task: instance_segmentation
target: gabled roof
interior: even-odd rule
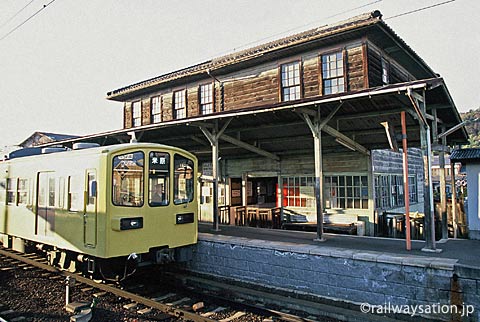
[[[450,159],[454,162],[464,162],[473,161],[480,162],[480,148],[468,148],[464,149],[458,149],[453,151],[450,157]]]
[[[210,60],[182,69],[123,87],[107,93],[107,99],[121,101],[137,96],[154,88],[189,77],[189,81],[199,78],[207,78],[210,72],[225,73],[264,61],[281,57],[281,53],[286,54],[290,52],[305,50],[321,42],[329,43],[334,42],[334,38],[341,41],[350,37],[361,38],[362,34],[355,33],[372,26],[377,26],[371,36],[374,41],[385,42],[388,48],[396,48],[392,56],[401,53],[402,57],[397,57],[416,67],[418,79],[431,78],[437,76],[418,55],[383,22],[381,12],[377,10],[369,13],[362,14],[334,24],[319,27],[244,50]]]
[[[72,135],[62,134],[36,131],[38,132],[35,132],[30,136],[18,145],[24,147],[34,145],[38,145],[47,143],[52,142],[61,141],[78,138],[80,136]]]

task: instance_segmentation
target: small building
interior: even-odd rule
[[[465,168],[467,184],[467,218],[468,234],[470,239],[475,239],[480,240],[480,214],[479,210],[480,184],[480,148],[469,148],[467,149],[458,149],[453,151],[450,158],[452,163],[461,163]]]
[[[33,147],[59,141],[61,141],[78,138],[80,136],[62,134],[42,132],[36,131],[38,132],[35,132],[30,136],[18,145],[21,147],[25,148],[29,147]]]

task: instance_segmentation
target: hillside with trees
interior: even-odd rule
[[[466,126],[467,134],[468,132],[470,144],[462,147],[480,147],[480,108],[478,108],[474,110],[469,110],[468,112],[460,113],[462,120],[466,121],[470,121]]]

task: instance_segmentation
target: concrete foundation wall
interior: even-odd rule
[[[480,270],[470,270],[465,278],[461,276],[455,271],[455,260],[408,255],[402,256],[394,256],[378,252],[371,252],[340,249],[331,247],[251,240],[227,236],[215,236],[208,234],[201,234],[200,239],[194,250],[193,260],[188,265],[189,270],[204,274],[208,274],[270,287],[276,287],[315,296],[357,304],[366,303],[373,305],[435,305],[468,304],[477,308],[469,321],[480,321]],[[429,313],[422,316],[449,321],[452,315]]]

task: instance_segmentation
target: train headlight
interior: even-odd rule
[[[194,214],[192,213],[186,213],[184,214],[177,214],[176,217],[176,224],[180,224],[193,223],[194,221]]]
[[[137,229],[143,228],[143,218],[141,217],[137,217],[135,218],[121,218],[120,221],[120,230],[124,230]]]

